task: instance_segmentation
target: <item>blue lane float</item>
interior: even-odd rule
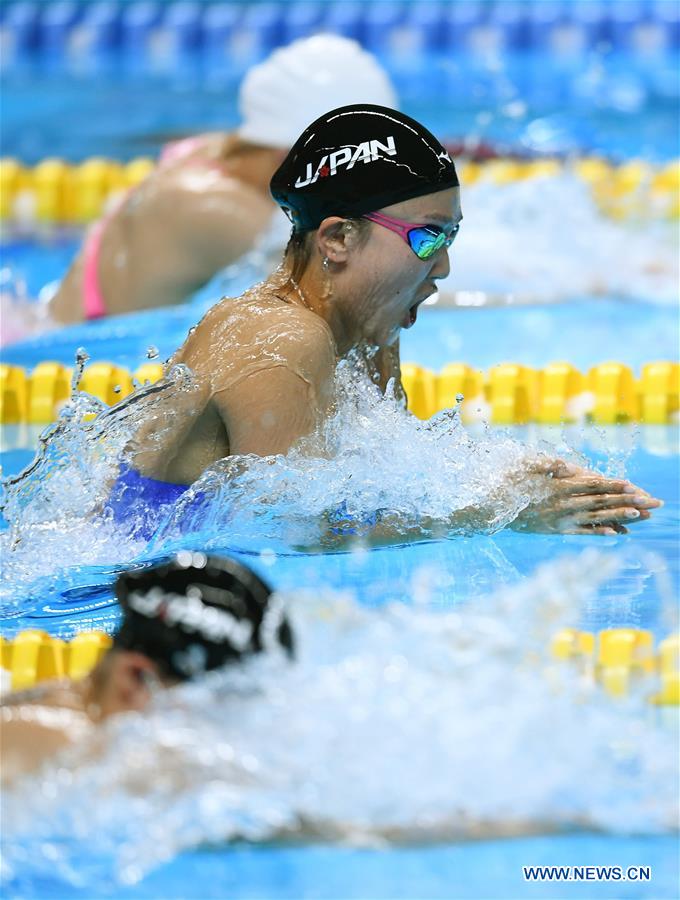
[[[378,54],[409,52],[409,48],[467,52],[491,47],[507,53],[541,49],[563,50],[596,49],[606,45],[615,50],[637,53],[677,51],[680,47],[680,6],[668,0],[616,0],[612,3],[584,0],[568,3],[555,0],[471,0],[465,3],[421,2],[414,0],[373,0],[369,2],[272,2],[242,3],[141,0],[95,0],[63,0],[50,4],[16,0],[5,4],[1,23],[3,46],[7,48],[5,69],[25,59],[79,55],[84,49],[114,52],[122,57],[133,55],[152,66],[158,43],[171,45],[179,53],[197,58],[206,51],[236,56],[249,63],[280,45],[326,28],[353,37]]]

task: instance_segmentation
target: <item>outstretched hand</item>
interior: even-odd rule
[[[661,507],[663,503],[627,480],[609,478],[593,471],[559,460],[548,460],[535,463],[527,474],[543,476],[550,480],[550,492],[548,497],[530,505],[508,526],[516,530],[543,533],[588,534],[612,535],[628,533],[627,525],[650,518],[650,509]]]

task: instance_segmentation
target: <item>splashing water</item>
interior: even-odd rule
[[[111,409],[101,401],[77,388],[88,355],[78,350],[70,400],[63,408],[57,423],[42,432],[35,460],[20,475],[3,481],[0,509],[10,528],[0,535],[0,551],[3,561],[3,584],[0,596],[10,604],[3,612],[10,612],[23,587],[32,585],[37,578],[50,576],[68,566],[122,563],[136,556],[144,545],[127,530],[117,527],[105,505],[120,465],[125,459],[139,426],[140,413],[159,422],[167,411],[166,403],[190,403],[195,385],[186,367],[175,366],[160,384],[140,389]],[[158,426],[158,440],[164,429]]]
[[[427,422],[408,414],[388,389],[387,396],[359,373],[357,360],[340,361],[336,375],[336,411],[319,431],[293,448],[286,456],[231,458],[211,467],[178,502],[171,517],[159,530],[157,539],[163,541],[191,533],[209,545],[227,531],[240,546],[257,547],[252,541],[266,539],[269,546],[282,551],[298,545],[331,547],[349,533],[356,538],[368,536],[381,523],[391,523],[405,540],[432,535],[434,522],[442,525],[439,536],[473,530],[493,533],[509,524],[531,501],[544,495],[540,480],[521,475],[537,454],[505,434],[487,432],[474,440],[461,425],[457,410],[446,410]],[[258,522],[254,535],[252,521]]]
[[[584,672],[549,659],[548,640],[557,628],[575,622],[580,608],[623,561],[614,555],[590,551],[545,565],[523,584],[447,613],[396,604],[377,610],[360,606],[348,595],[284,597],[297,636],[298,658],[292,665],[277,657],[255,659],[242,669],[217,673],[202,681],[157,694],[148,713],[121,715],[55,764],[4,794],[5,873],[50,871],[73,883],[88,878],[135,881],[151,868],[187,847],[241,837],[259,841],[289,833],[361,843],[385,840],[452,839],[580,826],[622,832],[655,833],[676,828],[677,734],[660,726],[645,698],[652,685],[641,686],[624,702],[607,699]],[[80,861],[87,855],[86,877]]]
[[[35,302],[29,298],[26,282],[20,273],[10,266],[1,266],[0,271],[0,347],[6,346],[16,341],[55,327],[55,323],[50,315],[49,304],[49,295],[43,296]]]
[[[452,291],[480,291],[513,294],[519,299],[547,302],[590,296],[605,296],[670,304],[677,301],[677,286],[680,276],[677,250],[678,224],[662,221],[613,220],[600,213],[586,184],[571,173],[499,185],[484,181],[463,188],[464,223],[451,255],[453,274],[439,285],[442,294]]]
[[[474,529],[491,533],[506,526],[533,500],[543,496],[546,478],[522,475],[535,453],[508,436],[490,432],[475,440],[462,428],[456,410],[445,411],[427,423],[414,418],[390,393],[385,397],[352,362],[342,361],[337,368],[335,412],[317,432],[281,457],[232,456],[210,467],[160,519],[148,547],[155,552],[180,544],[220,546],[261,550],[263,544],[282,553],[296,547],[339,546],[349,534],[355,541],[370,534],[375,527],[389,530],[393,542]],[[37,578],[62,570],[66,559],[70,566],[121,564],[137,556],[147,545],[137,535],[134,522],[115,521],[106,503],[119,466],[133,449],[141,415],[155,423],[155,432],[144,431],[147,440],[160,442],[177,417],[168,413],[192,402],[196,385],[187,369],[177,365],[161,383],[141,390],[109,410],[93,398],[75,393],[56,426],[44,433],[37,459],[22,475],[5,483],[2,508],[10,529],[0,537],[5,564],[5,599],[16,599]],[[139,509],[139,515],[156,514],[154,509]]]

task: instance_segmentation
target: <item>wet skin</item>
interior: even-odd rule
[[[242,148],[232,136],[225,134],[202,135],[195,150],[184,158],[157,167],[139,186],[128,192],[118,207],[107,214],[101,240],[97,269],[99,286],[109,314],[118,314],[181,303],[206,283],[221,269],[234,262],[253,247],[257,239],[267,228],[276,209],[268,190],[269,179],[282,159],[283,151],[266,148]],[[58,324],[81,322],[84,318],[83,291],[84,257],[81,249],[50,304],[50,315]]]
[[[406,242],[397,234],[375,223],[369,223],[370,234],[365,242],[348,241],[345,236],[333,230],[333,225],[344,221],[332,216],[323,222],[317,234],[317,254],[328,259],[328,274],[333,286],[333,305],[318,304],[317,308],[330,322],[339,351],[343,353],[352,346],[366,342],[382,347],[394,345],[398,339],[400,330],[413,324],[418,306],[436,291],[436,282],[450,274],[449,252],[444,247],[428,260],[420,260]],[[389,206],[379,212],[417,224],[430,224],[449,229],[462,220],[459,188],[453,188]],[[312,298],[323,293],[323,279],[319,278],[318,266],[311,265],[299,283],[303,292]]]
[[[139,430],[131,460],[143,475],[167,481],[190,484],[209,466],[226,456],[285,454],[295,442],[313,431],[331,410],[335,365],[350,351],[374,348],[366,357],[383,389],[391,377],[400,389],[399,331],[414,324],[418,306],[436,290],[436,281],[450,274],[449,251],[442,247],[430,260],[420,260],[400,236],[373,222],[361,228],[339,217],[329,217],[307,238],[311,243],[309,261],[298,284],[293,284],[284,270],[239,298],[223,300],[209,311],[172,359],[190,367],[196,379],[194,388],[180,397],[170,395],[167,413]],[[557,460],[539,463],[526,477],[545,478],[546,499],[529,507],[514,525],[528,531],[611,534],[624,532],[631,522],[644,520],[662,503],[625,480],[611,479]],[[449,229],[462,220],[459,189],[455,188],[389,206],[380,212],[416,224],[436,224]],[[472,528],[476,521],[474,511],[462,511],[457,518],[469,517]]]
[[[110,717],[124,712],[144,710],[151,699],[151,688],[170,685],[160,679],[157,667],[148,657],[134,651],[110,651],[89,675],[78,681],[70,679],[46,682],[33,689],[9,694],[0,702],[0,775],[3,784],[9,784],[18,778],[34,771],[59,752],[84,740],[93,733],[93,729]]]

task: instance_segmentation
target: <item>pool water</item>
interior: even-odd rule
[[[634,61],[624,53],[593,52],[588,58],[563,61],[549,54],[511,57],[447,54],[412,60],[407,68],[386,60],[405,109],[444,139],[466,138],[526,153],[598,153],[617,160],[640,157],[656,161],[674,159],[680,151],[680,143],[673,119],[678,100],[677,57],[673,53]],[[32,164],[50,154],[75,162],[96,154],[125,160],[144,155],[156,155],[164,140],[188,133],[232,128],[239,122],[234,92],[241,73],[202,74],[193,68],[142,77],[134,72],[73,73],[36,66],[7,72],[3,114],[5,154]],[[132,108],[128,99],[133,89],[137,100]]]
[[[653,777],[641,776],[632,761],[618,782],[615,766],[601,770],[620,789],[610,802],[624,818],[604,824],[605,834],[588,830],[502,840],[442,841],[413,846],[350,847],[322,840],[301,845],[276,842],[220,844],[199,831],[198,848],[184,842],[174,857],[141,870],[134,884],[120,885],[111,859],[101,865],[93,842],[60,834],[58,813],[19,847],[6,842],[5,897],[172,897],[467,898],[534,897],[675,898],[680,868],[677,836],[643,821]],[[521,647],[533,624],[521,614],[523,592],[546,564],[546,598],[562,571],[559,563],[594,548],[618,565],[593,592],[563,609],[564,624],[591,630],[620,626],[651,629],[659,639],[677,627],[679,476],[678,430],[674,425],[510,429],[511,436],[561,452],[572,447],[602,471],[631,478],[666,504],[627,536],[599,538],[518,534],[508,530],[350,553],[306,553],[263,525],[196,533],[213,548],[239,556],[282,591],[341,592],[373,616],[370,627],[382,627],[394,603],[436,618],[461,609],[464,616],[497,590],[519,590],[520,606],[503,627]],[[674,258],[675,225],[603,223],[595,210],[581,204],[581,218],[573,216],[574,181],[522,186],[523,219],[496,237],[490,273],[469,262],[484,235],[484,222],[475,220],[475,192],[462,199],[472,238],[456,243],[464,287],[474,288],[489,273],[503,290],[532,282],[534,302],[513,308],[425,308],[402,340],[402,358],[436,370],[456,359],[484,369],[504,360],[537,367],[565,359],[583,371],[604,360],[618,360],[638,371],[645,362],[677,358],[679,325],[674,293],[678,275],[670,267],[658,283],[639,277],[658,248],[665,264]],[[449,139],[465,135],[524,153],[602,153],[612,158],[666,161],[680,154],[676,59],[671,53],[641,60],[601,50],[571,63],[538,53],[482,63],[468,55],[430,55],[420,66],[392,66],[406,110]],[[44,61],[13,65],[7,73],[3,112],[4,153],[32,164],[49,154],[76,161],[95,154],[124,159],[155,152],[166,137],[200,128],[228,127],[237,121],[233,90],[238,75],[193,63],[152,76],[135,70],[74,73]],[[41,535],[34,557],[25,556],[30,573],[3,586],[2,634],[35,627],[66,637],[82,630],[115,628],[117,615],[111,587],[117,572],[131,559],[152,559],[173,543],[160,540],[149,546],[102,540],[92,550],[74,534]],[[71,365],[80,346],[94,359],[134,368],[145,362],[150,344],[166,359],[213,298],[240,291],[255,278],[251,268],[242,265],[186,306],[68,328],[3,348],[2,361],[30,368],[47,358]],[[24,279],[30,298],[63,274],[78,244],[79,235],[47,231],[27,238],[8,234],[1,247],[8,280]],[[522,865],[651,865],[651,883],[526,883]],[[455,729],[449,735],[451,746],[478,779],[474,762],[509,734],[522,713],[521,699],[494,693],[479,704],[483,741],[461,758]],[[398,728],[393,744],[413,751],[410,761],[423,778],[423,790],[456,795],[467,774],[443,752],[427,757],[428,734],[402,747]],[[622,727],[628,708],[638,733],[631,740],[660,747],[660,771],[673,756],[678,724],[659,730],[633,706],[599,707],[605,726]],[[5,477],[19,472],[33,459],[39,428],[0,428],[0,459]],[[541,783],[543,761],[531,772],[520,746],[488,777],[490,795],[518,776],[528,795]],[[544,728],[528,734],[546,749],[545,760],[565,759],[554,802],[563,811],[582,786],[569,782],[569,761],[558,737],[551,748]],[[352,766],[371,756],[370,732],[359,731],[358,744],[339,760],[329,754],[326,766],[337,768],[339,791],[353,792]],[[403,452],[409,481],[424,480],[440,457],[415,460],[406,444],[391,446],[386,438],[382,463]],[[526,259],[546,233],[555,240],[544,270],[523,269],[511,284],[513,261]],[[340,616],[318,670],[326,670],[344,635]],[[664,802],[672,809],[678,795],[676,766],[664,786]],[[357,665],[368,665],[371,648],[358,643],[347,650]],[[610,249],[593,263],[586,258],[587,243],[604,244]],[[153,831],[133,820],[140,842],[154,843]],[[384,771],[376,765],[374,782],[394,775],[386,752]],[[585,724],[582,744],[594,753],[599,744]],[[543,621],[539,638],[546,647],[554,626]],[[508,199],[489,209],[500,219],[509,211]],[[413,814],[407,798],[396,797],[399,813]],[[547,210],[539,209],[544,190],[553,191]],[[543,697],[546,725],[552,726],[550,702]],[[624,822],[627,791],[637,793]],[[605,273],[599,294],[588,287]],[[640,245],[644,250],[636,269],[631,260]],[[581,277],[590,264],[596,280]],[[470,734],[461,720],[460,743]],[[401,634],[406,655],[410,630]]]
[[[596,428],[571,427],[567,429],[514,428],[515,436],[535,442],[540,439],[579,448],[596,465],[616,475],[625,475],[665,501],[665,507],[626,537],[592,539],[573,536],[527,536],[505,531],[489,536],[467,536],[358,553],[309,554],[293,550],[271,552],[261,530],[233,537],[207,532],[213,549],[229,552],[255,568],[279,590],[349,591],[364,607],[378,611],[395,603],[410,605],[415,601],[436,616],[456,608],[468,608],[500,587],[521,589],[539,566],[595,547],[607,554],[621,554],[625,564],[590,599],[571,608],[568,624],[591,630],[620,626],[650,628],[660,640],[675,626],[674,599],[680,574],[674,531],[680,509],[677,429],[663,426]],[[549,884],[525,884],[520,873],[522,864],[585,864],[652,865],[653,885],[597,885],[603,897],[672,897],[679,862],[676,838],[662,835],[639,837],[580,833],[563,835],[400,848],[352,849],[321,843],[303,847],[241,845],[185,851],[128,887],[116,886],[116,896],[155,897],[224,896],[228,886],[239,897],[410,897],[417,896],[473,898],[555,896]],[[113,629],[117,619],[111,584],[128,551],[110,547],[107,559],[88,562],[87,552],[76,560],[68,539],[60,545],[73,564],[48,565],[49,574],[30,580],[3,605],[3,632],[9,635],[29,626],[67,637],[80,630]],[[5,882],[9,896],[90,896],[103,876],[76,842],[68,854],[84,882],[80,889],[68,875],[27,864]],[[416,362],[433,363],[427,349],[440,331],[440,322],[472,314],[482,323],[494,310],[445,311],[427,310],[412,333],[421,330],[420,354],[415,343],[410,358]],[[4,447],[15,444],[0,457],[6,474],[19,471],[33,457],[26,428],[3,428]],[[592,886],[571,884],[563,896],[591,897]],[[570,319],[569,307],[549,307],[547,315]],[[138,550],[141,559],[162,552],[162,545]],[[667,750],[673,747],[673,730],[665,730]],[[510,726],[500,713],[494,729]],[[516,624],[519,635],[528,627],[518,618]],[[12,844],[5,844],[9,859],[15,860]],[[104,357],[113,356],[104,340]]]
[[[410,848],[360,849],[315,845],[301,847],[234,845],[227,850],[206,849],[185,853],[130,888],[117,888],[114,896],[131,900],[157,900],[160,896],[172,900],[201,900],[205,898],[241,897],[251,900],[273,897],[290,900],[306,897],[328,900],[369,897],[378,900],[412,900],[415,896],[443,900],[459,896],[471,900],[511,896],[520,900],[556,897],[555,883],[526,883],[522,877],[522,865],[602,865],[603,860],[624,867],[650,864],[654,878],[651,885],[615,882],[584,886],[572,882],[560,885],[560,898],[600,896],[606,900],[626,900],[643,896],[674,897],[677,889],[678,854],[676,838],[615,837],[592,834],[559,837],[541,837]],[[64,898],[85,898],[93,894],[48,878],[35,879],[19,878],[7,887],[8,895]]]
[[[581,611],[581,625],[587,629],[621,626],[652,628],[661,638],[672,626],[667,597],[661,592],[659,578],[674,586],[678,584],[679,564],[674,528],[679,512],[678,437],[676,428],[659,426],[572,427],[568,428],[513,428],[505,432],[534,445],[551,446],[563,454],[566,446],[579,450],[590,465],[617,477],[625,476],[665,502],[649,522],[631,526],[631,536],[592,539],[579,536],[540,535],[528,536],[507,530],[490,535],[470,535],[378,549],[368,553],[311,553],[295,549],[291,530],[289,546],[279,534],[278,519],[253,525],[244,513],[244,521],[231,517],[227,527],[218,525],[223,500],[216,503],[217,517],[212,525],[192,524],[192,540],[239,556],[282,591],[296,588],[350,590],[365,604],[378,607],[394,601],[412,603],[416,573],[430,571],[426,604],[435,610],[447,609],[493,591],[497,586],[521,583],[540,563],[593,546],[631,554],[631,562],[599,592],[599,602]],[[45,550],[56,554],[46,567],[34,565],[33,574],[38,580],[15,586],[4,602],[4,633],[13,633],[23,628],[38,627],[65,636],[82,629],[113,629],[117,610],[111,594],[112,578],[130,551],[126,544],[119,551],[104,544],[104,551],[72,550],[70,566],[58,566],[58,551],[46,543]],[[14,447],[0,455],[4,475],[16,474],[33,459],[33,450]],[[171,530],[147,549],[135,548],[151,559],[174,541]],[[4,447],[26,438],[19,430],[3,428]],[[80,524],[76,516],[70,520],[74,528]]]

